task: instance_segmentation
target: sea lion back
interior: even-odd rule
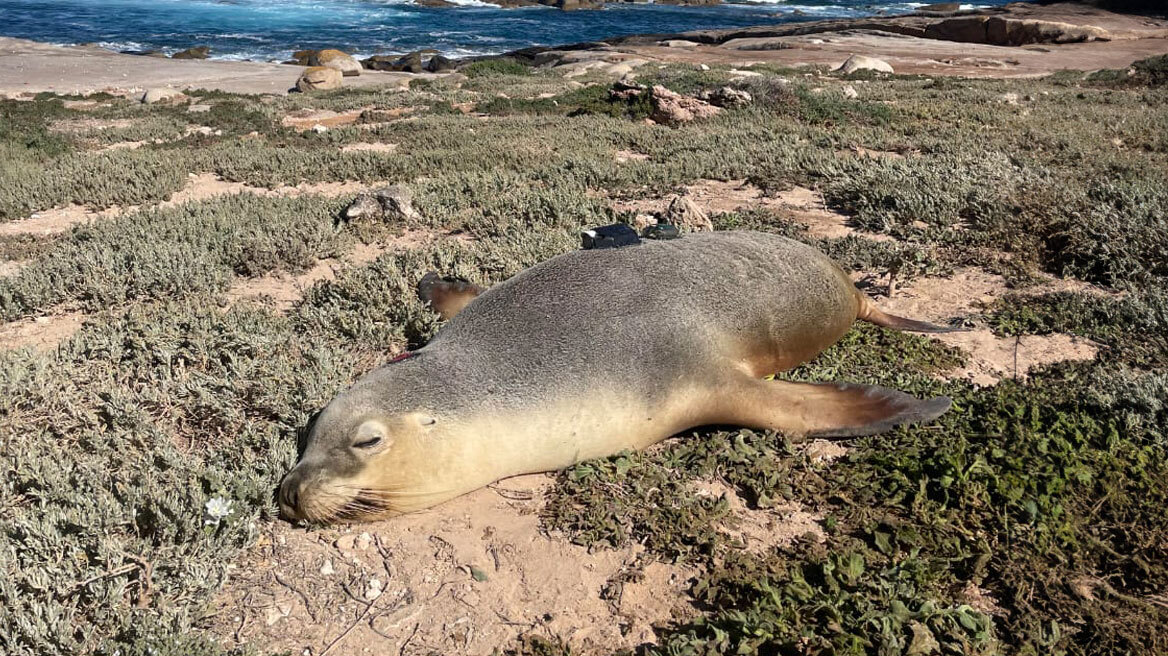
[[[754,357],[774,343],[788,341],[792,332],[819,335],[807,349],[815,352],[835,340],[856,317],[857,296],[847,276],[826,256],[799,242],[771,234],[752,232],[716,232],[689,235],[675,240],[649,241],[636,246],[570,252],[535,266],[483,293],[442,328],[431,344],[435,347],[477,352],[476,360],[496,359],[495,371],[506,371],[515,361],[531,362],[534,350],[538,366],[530,369],[556,376],[636,378],[651,370],[657,375],[683,375],[726,357]]]

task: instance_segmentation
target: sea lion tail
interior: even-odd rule
[[[869,322],[879,326],[914,332],[936,333],[957,332],[961,328],[941,326],[922,321],[902,317],[884,312],[867,296],[857,289],[857,293],[860,303],[857,319]]]

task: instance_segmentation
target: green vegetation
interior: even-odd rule
[[[752,209],[714,216],[716,227],[768,230],[814,243],[848,267],[912,278],[974,265],[1001,272],[1020,287],[1041,270],[1123,292],[1006,296],[975,321],[1006,335],[1072,332],[1105,345],[1099,358],[981,389],[941,378],[963,355],[926,338],[860,326],[815,361],[785,375],[798,380],[850,380],[954,397],[956,409],[935,424],[852,441],[849,455],[831,465],[814,461],[785,436],[725,429],[704,430],[651,451],[584,463],[562,473],[543,511],[544,526],[590,547],[643,543],[646,559],[685,562],[697,571],[694,618],[659,628],[659,643],[645,654],[1161,654],[1168,650],[1168,515],[1168,372],[1168,190],[1168,98],[1161,60],[1137,63],[1133,77],[1065,73],[1043,80],[850,79],[860,98],[848,101],[839,91],[844,81],[758,67],[763,76],[734,80],[728,71],[669,66],[641,78],[686,93],[730,84],[751,91],[757,102],[681,128],[647,125],[639,104],[609,102],[610,82],[583,76],[584,88],[516,62],[493,60],[469,65],[463,84],[441,79],[403,91],[357,89],[265,99],[199,93],[203,114],[103,97],[85,109],[52,97],[0,102],[0,222],[67,204],[138,209],[52,236],[0,236],[0,258],[25,261],[18,273],[0,278],[0,318],[7,321],[73,308],[87,312],[86,326],[55,350],[0,349],[0,653],[221,654],[199,627],[211,594],[275,512],[271,491],[295,456],[296,433],[316,409],[391,349],[424,343],[439,325],[412,293],[420,273],[433,268],[489,285],[576,245],[579,228],[632,218],[612,210],[609,200],[660,196],[702,179],[747,180],[769,193],[809,185],[853,220],[861,235],[817,240],[788,215]],[[344,198],[239,195],[153,209],[185,184],[193,172],[262,187],[349,180],[410,184],[422,217],[409,226],[340,222]],[[271,273],[295,273],[407,228],[469,237],[384,255],[315,284],[286,314],[262,303],[226,301],[231,285]],[[794,501],[823,516],[824,536],[752,553],[716,526],[731,519],[729,499],[696,494],[699,482],[724,482],[752,509]],[[281,124],[284,115],[305,110],[370,111],[360,123],[302,134]],[[499,648],[539,656],[572,653],[569,645],[533,641]],[[211,498],[231,500],[231,514],[217,523],[203,513]],[[395,153],[341,150],[356,142],[396,143]],[[135,150],[101,150],[122,140],[147,142]],[[448,111],[470,101],[486,119]],[[649,156],[617,163],[622,149]],[[896,241],[865,240],[864,232],[894,236]],[[387,112],[415,107],[406,121]]]

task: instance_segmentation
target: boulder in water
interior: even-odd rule
[[[171,56],[172,59],[207,59],[211,50],[209,46],[198,46],[189,48],[176,53]]]

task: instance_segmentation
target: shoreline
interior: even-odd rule
[[[460,62],[509,57],[571,75],[590,70],[610,71],[617,77],[646,62],[743,67],[766,64],[788,67],[837,66],[853,54],[885,59],[898,73],[976,77],[1034,77],[1065,69],[1088,70],[1124,67],[1136,60],[1168,53],[1168,19],[1104,11],[1078,2],[1046,5],[1016,4],[986,9],[951,12],[920,12],[895,16],[774,23],[752,27],[615,37],[606,41],[520,49],[508,53],[464,58]],[[47,92],[73,96],[107,92],[123,95],[151,88],[201,89],[250,94],[285,94],[305,69],[291,64],[216,59],[179,60],[118,53],[95,46],[63,46],[0,36],[0,95],[11,97]],[[360,76],[344,78],[344,87],[400,86],[417,77],[433,75],[362,70]],[[986,19],[1010,26],[1006,37],[986,32]]]

